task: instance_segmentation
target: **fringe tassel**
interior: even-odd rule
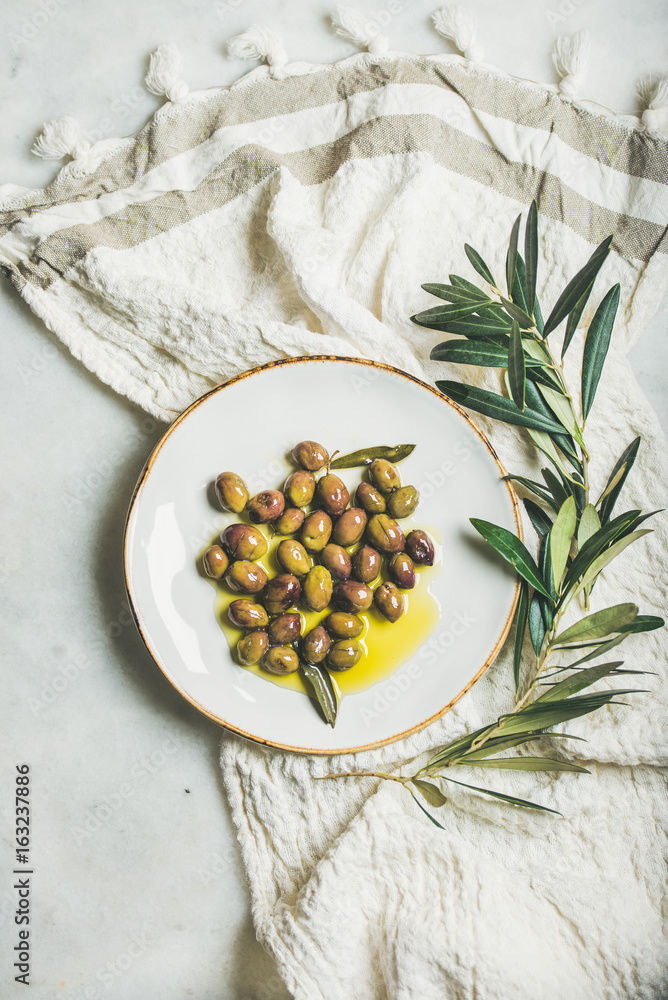
[[[373,55],[382,55],[388,51],[389,45],[388,37],[379,32],[377,26],[353,8],[343,6],[339,6],[331,17],[332,23],[337,35],[353,42]]]
[[[182,102],[189,95],[189,86],[180,76],[182,68],[182,60],[178,49],[174,43],[166,43],[161,45],[151,54],[149,68],[144,81],[147,89],[157,96],[166,96],[167,100],[174,102]]]
[[[477,22],[474,16],[467,14],[460,6],[452,5],[440,9],[431,16],[435,29],[439,35],[452,42],[465,58],[471,61],[481,61],[484,57],[484,52],[481,46],[476,42],[477,28]]]
[[[276,78],[284,76],[284,68],[288,62],[288,56],[281,38],[268,28],[252,27],[245,32],[230,39],[227,45],[228,54],[232,57],[247,60],[257,60],[264,61],[268,64],[271,75]]]
[[[668,132],[668,73],[659,76],[649,74],[639,80],[637,87],[638,94],[645,107],[641,115],[641,121],[646,130],[650,132]]]
[[[91,143],[83,137],[80,126],[77,120],[69,116],[63,116],[45,123],[42,132],[38,137],[32,147],[31,152],[42,159],[61,159],[69,155],[72,159],[79,160],[85,158],[91,149]]]
[[[559,85],[559,92],[566,97],[571,98],[578,96],[584,83],[589,66],[590,52],[589,38],[586,32],[581,30],[572,35],[564,35],[559,37],[556,42],[552,57],[557,72],[561,79]]]

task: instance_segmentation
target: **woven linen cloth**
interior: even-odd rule
[[[623,291],[613,342],[589,425],[595,495],[617,457],[638,433],[644,442],[617,509],[663,507],[668,455],[658,423],[636,382],[625,355],[655,310],[666,286],[667,140],[563,98],[553,88],[523,82],[456,56],[361,55],[328,66],[291,64],[278,73],[261,66],[230,88],[193,93],[165,105],[136,137],[94,148],[67,165],[47,190],[1,189],[0,264],[18,292],[73,354],[104,381],[166,422],[220,381],[264,361],[309,353],[361,356],[393,364],[426,378],[482,378],[481,372],[429,362],[430,348],[444,336],[414,327],[407,317],[434,302],[419,286],[456,272],[474,278],[464,257],[463,242],[471,242],[500,274],[512,220],[536,197],[542,245],[538,289],[545,309],[607,233],[615,241],[591,302],[618,280]],[[288,987],[300,1000],[432,1000],[575,1000],[656,999],[668,995],[668,950],[665,939],[666,728],[668,709],[664,640],[660,632],[630,638],[623,649],[629,666],[654,670],[650,692],[570,724],[569,731],[587,739],[562,751],[588,764],[591,776],[498,773],[490,785],[560,810],[565,818],[508,807],[453,785],[439,814],[445,833],[431,825],[401,787],[371,779],[313,782],[330,771],[395,767],[512,707],[512,671],[507,647],[481,681],[443,719],[401,743],[348,758],[312,758],[264,749],[231,736],[223,737],[222,768],[248,876],[257,936],[274,955]],[[656,518],[656,533],[612,564],[596,587],[596,607],[634,599],[646,614],[663,612],[668,542],[664,518]],[[480,419],[507,468],[530,475],[539,466],[521,431]],[[567,357],[572,378],[583,342],[580,331]],[[499,390],[499,375],[487,373],[482,384]]]

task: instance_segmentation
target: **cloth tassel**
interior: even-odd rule
[[[166,43],[161,45],[151,54],[149,68],[144,81],[147,89],[157,96],[166,96],[168,101],[179,102],[185,100],[189,93],[189,86],[180,76],[182,68],[182,61],[180,52],[174,43]]]
[[[85,158],[91,148],[91,144],[82,134],[80,126],[77,120],[69,116],[63,116],[46,123],[32,147],[31,152],[42,159],[61,159],[69,155],[72,159],[79,160]]]
[[[641,121],[646,130],[652,132],[668,132],[668,73],[661,76],[649,75],[642,78],[638,83],[637,90],[640,98],[645,107],[641,115]]]
[[[477,22],[474,16],[467,14],[460,6],[452,5],[440,9],[431,16],[436,31],[443,37],[452,42],[465,58],[471,61],[481,61],[484,57],[484,52],[481,46],[476,42],[477,30]]]
[[[277,78],[283,76],[284,68],[288,62],[288,56],[282,40],[276,33],[267,28],[251,27],[250,29],[230,39],[227,45],[228,54],[232,57],[247,60],[257,60],[264,61],[268,64],[271,75]]]
[[[561,79],[559,85],[559,92],[566,97],[571,98],[578,96],[584,83],[589,66],[590,54],[589,38],[586,32],[581,30],[572,35],[564,35],[559,37],[556,42],[552,57],[557,72]]]
[[[354,43],[374,55],[380,55],[387,52],[389,48],[389,42],[387,36],[379,32],[376,24],[351,7],[339,6],[331,18],[336,34]]]

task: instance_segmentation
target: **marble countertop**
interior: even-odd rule
[[[182,700],[154,667],[127,613],[121,558],[124,517],[138,473],[163,428],[91,376],[48,332],[4,282],[0,299],[3,334],[3,394],[5,471],[0,487],[5,532],[0,562],[4,617],[2,829],[0,993],[21,996],[11,971],[14,924],[12,763],[31,763],[33,807],[33,996],[36,1000],[159,997],[163,1000],[280,1000],[287,996],[270,959],[255,941],[246,887],[217,766],[219,730]],[[184,75],[192,89],[231,82],[248,66],[224,57],[224,41],[255,22],[279,29],[291,57],[327,61],[354,51],[328,27],[329,3],[292,0],[115,0],[4,0],[0,14],[3,143],[0,149],[0,181],[40,187],[54,175],[56,165],[33,158],[28,150],[43,121],[72,113],[89,132],[122,136],[140,127],[161,102],[141,88],[148,53],[161,41],[176,40],[184,58]],[[472,0],[488,61],[520,76],[553,82],[550,50],[557,34],[588,28],[592,39],[592,63],[586,96],[619,111],[635,110],[634,83],[643,72],[664,70],[668,6],[643,0]],[[408,51],[438,51],[446,46],[428,26],[435,2],[392,3],[362,1],[358,8],[382,22],[393,47]],[[666,427],[667,307],[665,302],[631,355],[635,373]]]

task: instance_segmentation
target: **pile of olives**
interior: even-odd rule
[[[416,584],[415,564],[432,566],[435,548],[427,533],[418,529],[404,534],[399,521],[415,512],[420,497],[414,486],[403,486],[396,466],[386,459],[376,457],[368,467],[369,480],[358,484],[351,507],[348,487],[331,471],[328,450],[314,441],[301,441],[291,453],[298,468],[288,476],[282,490],[264,490],[252,498],[243,480],[234,472],[223,472],[215,482],[216,497],[223,509],[240,515],[244,510],[250,523],[232,523],[221,532],[220,541],[205,552],[203,562],[206,573],[215,580],[224,579],[231,590],[241,596],[229,604],[228,615],[232,624],[246,633],[237,643],[237,656],[242,665],[260,664],[271,673],[283,675],[298,671],[301,660],[335,671],[346,671],[359,662],[364,650],[359,641],[365,626],[359,615],[373,607],[389,622],[394,623],[405,613],[404,593]],[[267,525],[282,538],[274,551],[281,571],[271,579],[258,560],[267,554],[269,544],[259,525]],[[302,618],[296,609],[300,605],[313,612],[329,612],[318,625],[302,635]],[[383,559],[388,580],[380,583]]]

